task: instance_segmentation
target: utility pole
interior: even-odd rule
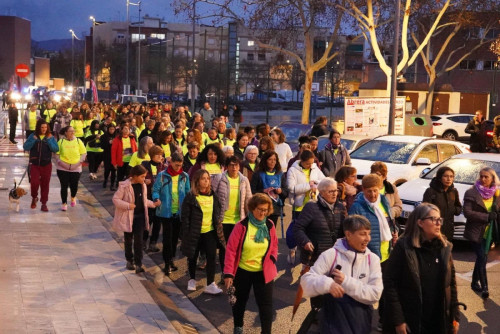
[[[136,6],[140,4],[138,3],[133,3],[128,0],[126,2],[126,15],[127,19],[126,23],[127,27],[126,28],[127,33],[125,34],[127,35],[126,40],[126,84],[124,88],[124,94],[130,94],[129,69],[129,63],[130,33],[130,21],[129,6],[132,5]]]
[[[141,77],[141,23],[141,1],[138,2],[139,8],[139,23],[138,36],[139,34],[138,43],[138,56],[137,75],[137,84],[136,95],[142,95],[141,84],[140,75]]]
[[[192,59],[191,66],[192,70],[191,91],[191,112],[194,113],[196,105],[195,104],[196,99],[195,78],[195,45],[196,23],[196,0],[193,3],[193,21],[192,48]]]
[[[69,29],[70,34],[71,32],[72,38],[72,58],[71,75],[71,85],[75,84],[74,83],[74,41],[75,35],[73,30],[71,29]]]
[[[395,112],[397,89],[397,70],[399,50],[400,28],[400,20],[401,4],[401,0],[395,0],[396,4],[395,9],[394,26],[395,34],[394,32],[393,51],[391,82],[390,102],[389,119],[389,134],[394,134]]]
[[[93,24],[92,29],[92,61],[91,78],[96,86],[96,90],[97,90],[97,86],[95,78],[95,33],[96,21],[94,17],[90,15],[89,19],[92,20]],[[94,96],[92,96],[92,100],[94,100]],[[93,91],[92,89],[92,93],[93,95]]]

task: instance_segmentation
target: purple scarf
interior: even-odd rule
[[[489,188],[485,187],[481,185],[479,180],[478,179],[475,183],[475,186],[479,193],[483,199],[489,199],[494,196],[495,193],[497,189],[496,185]]]

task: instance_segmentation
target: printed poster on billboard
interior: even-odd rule
[[[354,134],[374,136],[384,135],[388,134],[389,124],[389,112],[390,98],[378,97],[351,97],[345,99],[345,134]],[[404,134],[405,101],[405,97],[397,97],[396,100],[394,134]]]

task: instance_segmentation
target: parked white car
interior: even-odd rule
[[[470,152],[469,145],[454,141],[439,139],[432,137],[397,135],[378,136],[372,140],[367,142],[350,154],[352,166],[356,168],[360,179],[365,175],[370,173],[370,167],[374,162],[379,161],[386,163],[388,170],[388,180],[397,186],[410,180],[418,178],[421,172],[426,168],[435,166],[439,163],[457,154],[466,153]]]
[[[487,166],[492,168],[498,173],[500,173],[500,155],[489,153],[468,153],[454,156],[430,170],[424,170],[423,175],[398,187],[398,191],[403,204],[403,209],[402,214],[398,221],[403,231],[406,220],[415,207],[422,202],[424,192],[429,186],[430,182],[439,168],[444,166],[452,168],[455,172],[454,186],[458,191],[461,203],[463,203],[463,196],[466,190],[470,188],[478,178],[480,169]],[[462,214],[455,217],[455,222],[454,239],[463,240],[466,218]]]
[[[435,115],[431,116],[433,123],[433,134],[445,139],[454,140],[462,140],[470,138],[470,134],[465,133],[465,129],[467,125],[474,116],[473,114],[442,114],[440,115]]]

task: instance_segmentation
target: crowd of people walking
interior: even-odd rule
[[[487,254],[493,239],[492,232],[498,230],[499,180],[493,168],[482,168],[476,183],[465,193],[463,209],[453,183],[455,172],[449,168],[439,169],[422,199],[406,221],[405,230],[402,234],[397,219],[403,210],[396,186],[387,181],[387,165],[376,161],[358,183],[357,171],[341,141],[341,134],[335,130],[329,131],[329,142],[323,150],[317,151],[317,137],[302,137],[298,154],[294,157],[283,132],[266,124],[242,126],[241,108],[236,107],[233,125],[228,120],[228,113],[217,116],[207,102],[197,113],[186,107],[95,104],[91,106],[85,102],[81,105],[68,103],[55,106],[50,103],[32,106],[24,119],[27,138],[23,148],[29,152],[31,183],[32,209],[36,209],[40,191],[41,210],[46,212],[53,157],[61,187],[61,210],[68,211],[68,186],[70,190],[70,207],[77,205],[78,183],[84,166],[88,166],[89,178],[112,191],[115,210],[113,228],[124,233],[126,269],[141,273],[143,252],[162,252],[164,263],[163,271],[167,276],[178,269],[174,262],[180,240],[180,250],[187,259],[189,279],[186,290],[197,291],[196,268],[201,265],[206,271],[205,293],[215,295],[227,290],[231,296],[235,333],[242,333],[245,309],[252,287],[257,302],[262,333],[273,333],[273,282],[277,275],[278,246],[277,229],[283,229],[284,207],[288,200],[292,210],[287,236],[287,263],[294,265],[298,251],[303,269],[300,284],[305,296],[311,297],[311,308],[318,316],[322,333],[370,333],[374,303],[379,303],[380,330],[390,333],[457,333],[459,325],[459,306],[452,255],[453,217],[463,212],[467,220],[465,237],[472,242],[477,257],[471,288],[485,298],[489,297],[486,269]],[[325,119],[319,119],[314,130],[324,135],[326,127]],[[215,281],[218,271],[222,281]]]

